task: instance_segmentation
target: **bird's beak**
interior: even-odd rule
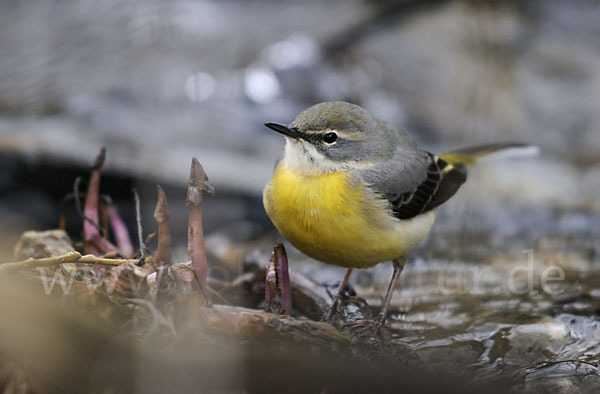
[[[290,128],[287,126],[282,124],[276,123],[266,123],[265,126],[277,132],[294,139],[298,139],[302,137],[301,136],[299,132],[295,129]]]

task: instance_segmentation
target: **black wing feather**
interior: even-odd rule
[[[460,187],[466,180],[466,168],[462,164],[452,165],[432,154],[428,152],[429,160],[429,164],[426,179],[417,186],[413,191],[404,193],[395,200],[391,202],[394,214],[400,219],[409,219],[433,209],[446,201],[455,194]]]

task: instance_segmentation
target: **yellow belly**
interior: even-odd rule
[[[409,220],[399,220],[392,215],[388,202],[378,196],[365,186],[363,182],[354,180],[348,172],[339,172],[320,175],[306,175],[290,170],[282,160],[277,166],[271,180],[264,190],[263,201],[267,213],[276,227],[285,238],[301,251],[311,257],[324,262],[350,268],[367,268],[381,262],[401,257],[419,243],[428,232],[435,218],[435,212],[431,211]]]

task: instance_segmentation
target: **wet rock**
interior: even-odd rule
[[[440,340],[432,341],[424,345],[418,349],[417,353],[422,360],[428,364],[444,368],[449,372],[456,373],[465,366],[472,365],[476,362],[485,351],[485,347],[480,342],[474,341],[463,341]]]
[[[538,323],[518,325],[515,326],[506,334],[502,336],[508,340],[508,348],[502,357],[505,365],[529,365],[544,361],[549,359],[560,352],[571,341],[569,325],[559,320],[544,319]]]
[[[49,230],[47,231],[28,231],[23,233],[19,241],[15,247],[15,259],[19,261],[31,258],[42,258],[62,255],[75,250],[68,235],[62,230]]]
[[[535,393],[547,393],[549,392],[562,394],[581,393],[588,393],[596,391],[600,386],[600,378],[594,377],[595,367],[588,365],[582,365],[575,362],[556,363],[536,370],[526,376],[525,383],[522,389],[528,392]]]

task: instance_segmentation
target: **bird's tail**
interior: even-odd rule
[[[493,157],[498,157],[502,156],[513,157],[533,156],[538,154],[539,150],[537,146],[521,143],[498,143],[494,144],[490,144],[468,147],[455,150],[439,155],[440,158],[453,165],[462,164],[466,166],[472,165],[479,161],[480,158],[484,156]]]

